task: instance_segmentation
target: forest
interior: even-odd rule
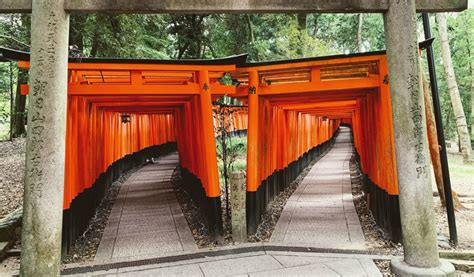
[[[250,61],[263,61],[385,50],[383,18],[382,14],[215,14],[181,15],[158,14],[114,15],[80,14],[71,16],[69,41],[70,55],[80,57],[109,57],[165,59],[203,59],[218,58],[241,53],[248,53]],[[442,113],[446,139],[457,143],[463,136],[472,134],[474,96],[474,10],[470,9],[460,13],[430,15],[432,33],[435,38],[434,47]],[[4,61],[0,66],[0,140],[6,140],[25,135],[25,119],[27,112],[27,98],[19,94],[18,84],[26,83],[28,79],[27,72],[18,72],[16,64]],[[0,16],[0,46],[29,52],[30,38],[30,14],[13,14]],[[453,80],[458,89],[462,108],[453,101]],[[442,47],[440,36],[447,33],[448,49]],[[420,15],[419,20],[419,42],[424,40],[423,29]],[[446,70],[446,58],[451,60],[454,76]],[[422,59],[422,65],[427,76],[426,59]],[[460,120],[460,109],[464,113],[465,121]],[[442,50],[446,55],[446,50],[450,50],[450,55],[442,56]]]

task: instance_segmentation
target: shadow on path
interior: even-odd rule
[[[353,150],[350,138],[350,128],[341,127],[339,134],[333,147],[321,160],[317,162],[303,180],[292,196],[288,199],[270,240],[270,242],[292,246],[305,246],[338,249],[366,249],[364,236],[353,201],[351,189],[350,172],[350,160]]]
[[[176,197],[172,187],[171,178],[174,170],[179,164],[178,154],[174,153],[160,158],[155,163],[145,166],[133,174],[122,186],[112,209],[96,255],[96,261],[111,261],[131,257],[135,258],[141,257],[177,254],[183,251],[196,250],[197,248],[189,228]]]

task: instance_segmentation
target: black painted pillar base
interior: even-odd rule
[[[199,208],[202,216],[206,222],[211,240],[216,241],[222,241],[223,235],[222,208],[221,200],[220,196],[212,197],[207,196],[203,187],[200,179],[185,168],[181,167],[181,176],[182,180],[181,184],[183,189],[188,192],[190,196]]]
[[[260,216],[257,211],[257,192],[251,192],[247,191],[246,194],[246,210],[247,230],[247,234],[255,234],[260,220],[259,221],[259,216]]]
[[[178,145],[174,142],[170,142],[164,144],[152,146],[146,148],[132,154],[127,155],[116,161],[109,166],[106,171],[99,175],[95,182],[88,188],[76,196],[72,201],[69,208],[63,211],[62,246],[62,255],[65,256],[71,249],[78,237],[82,235],[87,228],[91,219],[94,215],[97,208],[108,190],[114,181],[118,180],[120,176],[129,170],[138,166],[145,164],[147,159],[164,155],[176,151]]]
[[[394,242],[401,242],[401,226],[399,204],[399,199],[398,195],[390,195],[385,191],[372,182],[369,177],[364,177],[364,187],[368,189],[367,195],[369,207],[377,223],[377,225],[383,229],[388,239]]]
[[[223,232],[222,211],[221,200],[220,195],[216,197],[206,197],[208,205],[207,206],[207,211],[208,225],[210,236],[213,241],[217,241],[219,242],[223,240]]]

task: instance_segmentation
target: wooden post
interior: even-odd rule
[[[200,104],[202,121],[203,147],[204,160],[205,164],[203,167],[206,170],[205,179],[201,181],[205,182],[204,187],[207,188],[206,195],[208,199],[209,230],[211,234],[215,239],[220,240],[223,232],[221,212],[220,190],[217,166],[217,158],[215,137],[213,121],[212,103],[210,87],[209,72],[206,70],[199,71],[200,99]]]
[[[30,84],[30,91],[26,156],[25,189],[24,195],[21,262],[20,275],[25,276],[58,276],[60,272],[63,201],[65,157],[67,90],[68,45],[69,17],[63,9],[64,0],[32,1],[32,22]]]
[[[257,190],[259,185],[258,174],[258,138],[259,108],[258,89],[259,83],[257,71],[249,71],[248,96],[248,125],[247,148],[247,176],[246,180],[247,184],[247,207],[246,205],[247,213],[247,233],[252,234],[256,232],[258,222],[256,210],[257,201]]]

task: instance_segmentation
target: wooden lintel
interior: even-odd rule
[[[192,83],[187,85],[140,85],[142,84],[124,85],[98,84],[87,85],[77,84],[68,84],[68,95],[100,95],[104,96],[109,95],[183,95],[195,95],[199,94],[199,85]],[[211,93],[217,95],[230,95],[235,94],[235,87],[216,84],[211,84]],[[29,85],[21,85],[21,95],[27,95],[29,91]]]
[[[288,84],[261,86],[259,92],[260,95],[288,94],[301,93],[305,93],[327,91],[343,90],[358,89],[365,89],[376,88],[380,86],[379,77],[375,78],[370,78],[350,79],[339,80],[321,81],[316,84],[312,82],[302,83]]]

